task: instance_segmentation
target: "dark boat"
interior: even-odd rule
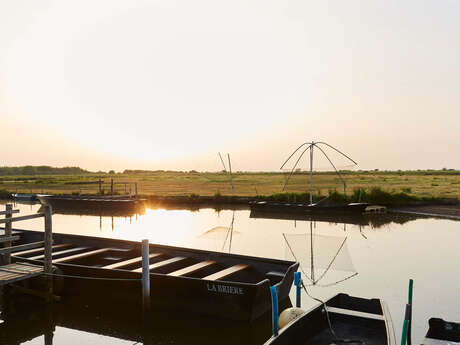
[[[278,284],[280,303],[288,297],[294,274],[300,264],[293,262],[177,247],[150,244],[150,280],[152,309],[181,310],[239,320],[253,321],[271,309],[270,292],[270,285]],[[53,264],[64,276],[61,281],[57,278],[56,287],[63,286],[61,291],[55,291],[64,298],[77,299],[79,295],[83,300],[94,299],[111,300],[115,303],[141,304],[142,292],[140,279],[142,274],[141,242],[54,233],[53,238]],[[37,264],[43,263],[44,258],[44,247],[12,253],[13,260]],[[16,245],[42,241],[43,233],[34,231],[22,231],[21,238]],[[85,277],[91,279],[82,279],[77,277]]]
[[[429,329],[422,344],[423,345],[453,345],[460,344],[460,323],[449,322],[439,318],[431,318],[429,321]]]
[[[37,194],[30,193],[32,194],[22,193],[14,193],[16,194],[12,194],[13,198],[18,201],[28,201],[35,202],[39,201],[37,195]]]
[[[344,343],[358,345],[358,344],[387,345],[391,345],[395,344],[394,336],[386,306],[380,299],[365,299],[351,296],[344,294],[338,294],[325,302],[327,313],[323,304],[314,308],[305,314],[294,320],[279,332],[278,336],[274,336],[267,341],[264,345],[321,345],[340,344]],[[328,321],[329,316],[330,325]]]
[[[54,211],[69,210],[91,210],[95,211],[106,210],[116,210],[135,211],[144,208],[145,199],[140,199],[135,197],[125,196],[66,196],[44,195],[38,195],[39,201],[44,205],[51,205]]]
[[[303,214],[348,214],[352,213],[357,214],[362,214],[369,205],[368,203],[359,203],[337,204],[319,204],[297,203],[262,201],[254,201],[250,203],[251,211],[276,212]]]

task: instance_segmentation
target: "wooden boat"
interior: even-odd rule
[[[274,336],[267,341],[264,345],[322,345],[339,344],[344,343],[346,338],[346,343],[355,345],[362,344],[385,345],[391,345],[395,344],[394,336],[386,306],[380,299],[365,299],[351,296],[344,294],[338,294],[325,302],[327,311],[326,315],[324,304],[316,307],[293,321],[284,328],[280,330],[278,336]],[[328,322],[327,313],[329,317],[330,326]]]
[[[250,203],[251,211],[278,212],[286,213],[307,214],[347,214],[351,213],[358,214],[362,214],[369,205],[368,203],[359,203],[337,204],[319,204],[297,203],[278,202],[266,201],[255,201]]]
[[[37,195],[39,201],[44,205],[51,205],[54,210],[85,210],[89,209],[94,210],[130,210],[134,211],[145,207],[144,204],[145,199],[133,198],[126,196],[106,196],[102,197],[94,196],[66,196],[44,195]]]
[[[288,297],[294,274],[298,267],[298,263],[286,261],[185,248],[150,244],[150,279],[152,308],[161,308],[188,311],[234,319],[252,321],[271,309],[270,293],[269,289],[271,285],[278,284],[280,302]],[[53,265],[64,275],[62,291],[56,293],[74,299],[81,295],[83,299],[108,299],[116,302],[141,303],[141,246],[140,242],[55,233],[53,237]],[[40,264],[44,261],[44,247],[12,253],[12,258],[17,261]],[[34,231],[22,231],[17,245],[41,241],[44,233]],[[62,285],[58,279],[56,286]],[[90,279],[82,279],[77,277],[85,277]]]
[[[449,322],[439,318],[431,318],[429,321],[429,329],[421,345],[455,345],[460,344],[460,323]]]

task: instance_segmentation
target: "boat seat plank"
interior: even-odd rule
[[[167,275],[174,276],[181,276],[192,273],[205,268],[216,263],[216,261],[210,261],[212,260],[208,261],[203,261],[193,265],[186,267],[170,273]]]
[[[106,252],[112,250],[112,248],[102,248],[100,249],[73,255],[57,259],[53,260],[53,263],[57,263],[66,262],[78,259],[84,258],[98,254]]]
[[[111,264],[106,265],[101,267],[101,268],[110,269],[116,269],[127,266],[133,264],[138,263],[142,261],[142,256],[138,257],[136,257],[131,259],[125,260]],[[161,253],[153,253],[149,255],[149,258],[152,258],[157,257],[164,254]]]
[[[170,264],[186,259],[186,257],[174,257],[169,259],[154,263],[150,265],[149,266],[149,270],[155,269]],[[142,272],[142,267],[132,270],[134,272]]]
[[[26,250],[14,253],[12,256],[16,256],[20,257],[20,256],[38,253],[42,251],[44,251],[45,248],[43,247],[35,249],[27,250]],[[71,246],[71,244],[57,244],[59,245],[54,245],[52,246],[52,250],[66,248]]]
[[[246,264],[238,264],[236,265],[235,265],[225,269],[212,274],[205,277],[202,279],[209,280],[220,280],[240,271],[248,268],[250,266]]]
[[[52,257],[59,255],[66,254],[70,254],[77,251],[81,251],[87,249],[89,249],[89,247],[75,247],[77,248],[72,248],[65,250],[60,251],[52,253]],[[44,254],[42,255],[35,256],[31,257],[26,258],[28,259],[37,260],[43,260],[44,258]],[[54,263],[54,260],[53,261]]]
[[[380,320],[384,320],[384,319],[383,315],[375,314],[364,312],[357,311],[333,307],[327,307],[327,311],[331,313],[354,316],[359,317],[371,319]]]

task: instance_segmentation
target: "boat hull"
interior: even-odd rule
[[[311,205],[303,203],[289,203],[277,202],[257,201],[250,203],[251,211],[274,212],[284,213],[305,214],[351,214],[349,213],[359,214],[363,213],[369,204],[365,203],[359,203],[324,205]]]
[[[391,323],[387,321],[388,313],[383,303],[378,299],[373,299],[369,300],[350,296],[343,294],[338,294],[326,302],[331,326],[337,338],[332,335],[323,305],[314,308],[289,324],[281,330],[278,336],[274,336],[267,341],[264,345],[329,345],[332,343],[337,343],[337,339],[355,339],[360,341],[352,342],[348,341],[349,344],[360,344],[391,345],[395,344],[394,335],[391,327]]]
[[[177,310],[238,320],[253,321],[271,309],[270,294],[269,289],[270,285],[279,284],[279,303],[288,298],[294,275],[299,263],[192,249],[150,244],[150,253],[160,253],[168,258],[184,257],[183,263],[172,264],[160,269],[152,269],[150,275],[150,289],[152,308],[158,309]],[[110,269],[104,268],[113,261],[114,257],[120,261],[122,255],[128,258],[140,256],[141,247],[139,242],[64,234],[53,234],[54,245],[67,244],[84,247],[86,251],[102,248],[113,248],[107,253],[68,262],[53,262],[63,277],[55,278],[57,287],[63,285],[61,290],[57,291],[63,298],[89,300],[95,301],[103,299],[105,304],[109,299],[115,303],[138,304],[140,308],[142,302],[141,273],[131,270],[138,267],[129,266],[123,269]],[[220,269],[242,263],[249,265],[248,271],[219,280],[205,279],[211,271],[185,276],[170,276],[169,273],[188,265],[207,260],[214,260]],[[25,230],[21,235],[23,244],[42,240],[43,233]],[[15,260],[41,264],[43,260],[24,256],[14,256]],[[267,272],[280,272],[274,277]],[[55,252],[55,257],[60,258],[59,252]]]

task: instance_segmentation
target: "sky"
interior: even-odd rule
[[[77,166],[91,170],[158,169],[211,171],[223,169],[217,153],[230,153],[233,170],[254,171],[276,171],[293,150],[304,142],[323,141],[343,151],[359,164],[357,169],[425,169],[460,168],[460,0],[350,1],[193,0],[78,0],[1,0],[0,5],[0,95],[1,145],[0,166],[32,165]],[[327,169],[327,164],[315,158],[316,167]],[[309,164],[306,156],[299,164],[303,168]]]

